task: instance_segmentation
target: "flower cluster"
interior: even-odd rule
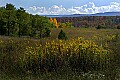
[[[0,39],[0,44],[4,43],[4,41]]]
[[[91,40],[85,40],[84,38],[80,37],[77,39],[73,39],[65,41],[66,40],[61,40],[46,42],[45,45],[38,45],[37,43],[36,47],[32,47],[28,46],[27,45],[24,57],[26,60],[30,60],[28,62],[32,60],[33,62],[30,63],[33,65],[35,65],[34,61],[35,62],[39,64],[39,65],[43,65],[41,66],[45,68],[43,69],[47,69],[56,68],[56,65],[58,69],[61,66],[66,65],[66,63],[70,66],[72,67],[76,65],[77,66],[82,66],[89,67],[89,68],[94,66],[95,67],[94,65],[97,65],[99,67],[105,63],[106,63],[109,51],[104,49],[103,48],[98,46],[96,43]],[[90,66],[91,65],[93,66]]]

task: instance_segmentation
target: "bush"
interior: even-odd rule
[[[106,27],[102,25],[99,25],[95,28],[100,29],[105,29]]]
[[[61,30],[58,36],[58,40],[59,39],[67,40],[67,37],[64,31],[62,30]]]
[[[117,29],[120,29],[120,25],[119,26],[118,24]]]
[[[45,28],[45,37],[50,37],[51,33],[50,29],[49,28]]]
[[[89,28],[89,26],[82,26],[82,28]]]

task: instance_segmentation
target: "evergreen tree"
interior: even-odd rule
[[[102,27],[103,26],[99,25],[98,24],[97,29],[101,29]]]
[[[58,36],[58,40],[59,39],[67,40],[67,37],[64,31],[62,30],[61,30]]]

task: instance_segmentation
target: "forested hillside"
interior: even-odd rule
[[[78,27],[95,27],[95,28],[99,26],[97,25],[99,25],[104,28],[119,28],[120,26],[120,16],[81,16],[79,17],[56,17],[57,21],[61,23],[69,22],[72,23],[73,26]]]

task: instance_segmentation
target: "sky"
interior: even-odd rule
[[[4,6],[7,4],[5,3],[10,3],[14,5],[16,6],[14,7],[20,8],[18,7],[23,7],[27,12],[32,14],[47,15],[59,15],[74,14],[93,14],[97,13],[112,12],[120,12],[120,0],[0,0],[0,6]]]

